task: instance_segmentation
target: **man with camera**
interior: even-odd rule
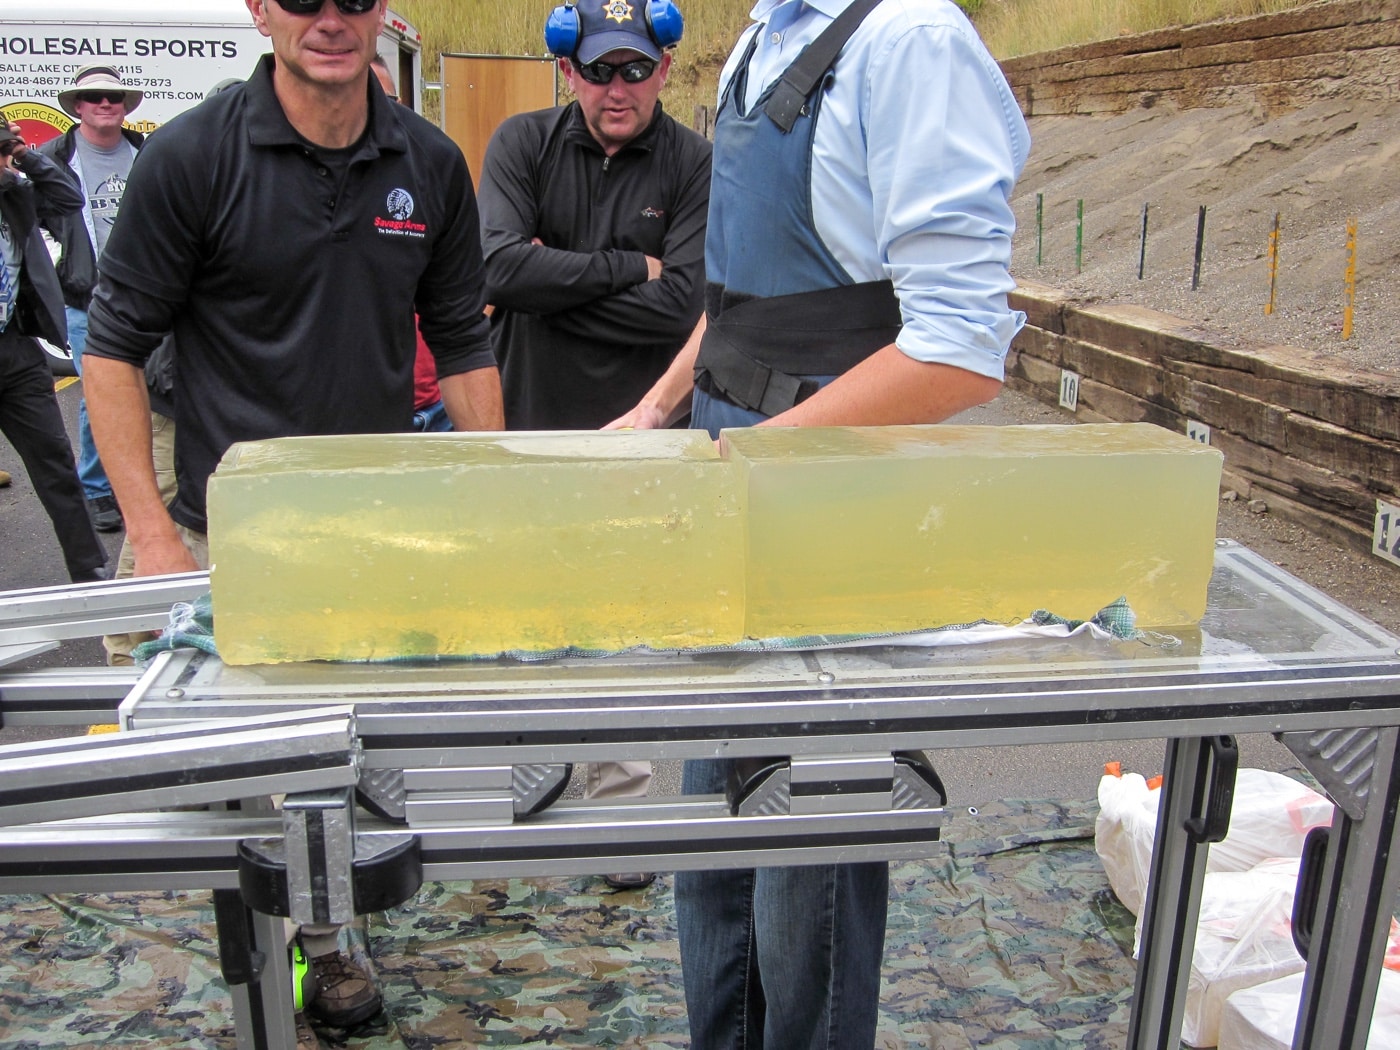
[[[57,165],[26,146],[17,126],[0,117],[0,428],[19,454],[37,494],[54,527],[72,582],[103,580],[107,556],[87,514],[70,442],[60,411],[46,357],[35,336],[62,347],[68,344],[63,295],[38,224],[81,211],[82,197]]]

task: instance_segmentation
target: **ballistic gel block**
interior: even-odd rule
[[[614,650],[645,642],[660,648],[734,643],[743,629],[743,508],[734,475],[702,431],[308,437],[240,444],[231,448],[208,485],[215,641],[229,664],[493,653],[518,649],[541,651],[568,646]]]
[[[1144,627],[1194,624],[1203,616],[1212,564],[1222,454],[1218,451],[1151,424],[1065,426],[927,426],[732,430],[722,433],[726,456],[742,471],[748,504],[747,634],[761,638],[837,633],[887,632],[988,619],[1013,623],[1040,609],[1082,620],[1123,595]]]

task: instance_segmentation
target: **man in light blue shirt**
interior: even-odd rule
[[[611,426],[664,427],[690,407],[693,425],[709,430],[746,425],[867,425],[938,422],[997,395],[1009,344],[1025,317],[1007,306],[1013,215],[1008,199],[1029,151],[1029,133],[1005,80],[962,12],[945,0],[760,0],[721,77],[706,250],[706,313],[675,363],[634,409]],[[874,1046],[888,889],[887,864],[858,864],[678,874],[676,886],[683,969],[694,1048],[867,1050]],[[687,793],[722,792],[729,762],[687,762]]]

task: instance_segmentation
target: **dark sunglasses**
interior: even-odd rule
[[[11,139],[0,143],[0,156],[10,156],[17,147],[21,144],[19,140]]]
[[[612,64],[601,61],[584,64],[575,64],[575,68],[586,82],[599,85],[608,85],[616,74],[620,74],[625,83],[634,84],[646,81],[652,76],[658,63],[649,59],[640,59],[618,64]]]
[[[99,104],[104,102],[116,105],[125,103],[126,93],[121,91],[83,91],[76,95],[77,101],[92,104]]]
[[[294,15],[313,15],[319,13],[323,6],[325,0],[275,0],[284,11]],[[337,10],[343,15],[357,15],[371,12],[377,5],[379,0],[334,0]]]

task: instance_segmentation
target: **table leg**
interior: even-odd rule
[[[1293,1044],[1299,1050],[1365,1050],[1389,928],[1400,885],[1400,729],[1392,727],[1368,735],[1366,748],[1358,756],[1358,769],[1370,764],[1369,783],[1364,792],[1364,812],[1357,818],[1338,806],[1330,832],[1314,899],[1307,902],[1312,921],[1306,935],[1308,961]]]
[[[297,1050],[290,969],[286,947],[285,923],[282,918],[258,913],[247,908],[237,890],[214,890],[214,903],[221,969],[231,993],[238,1050]]]
[[[1178,1050],[1185,1006],[1185,994],[1191,965],[1209,842],[1222,839],[1228,820],[1238,753],[1230,737],[1169,739],[1167,747],[1156,834],[1144,908],[1138,966],[1127,1043],[1128,1050]]]

